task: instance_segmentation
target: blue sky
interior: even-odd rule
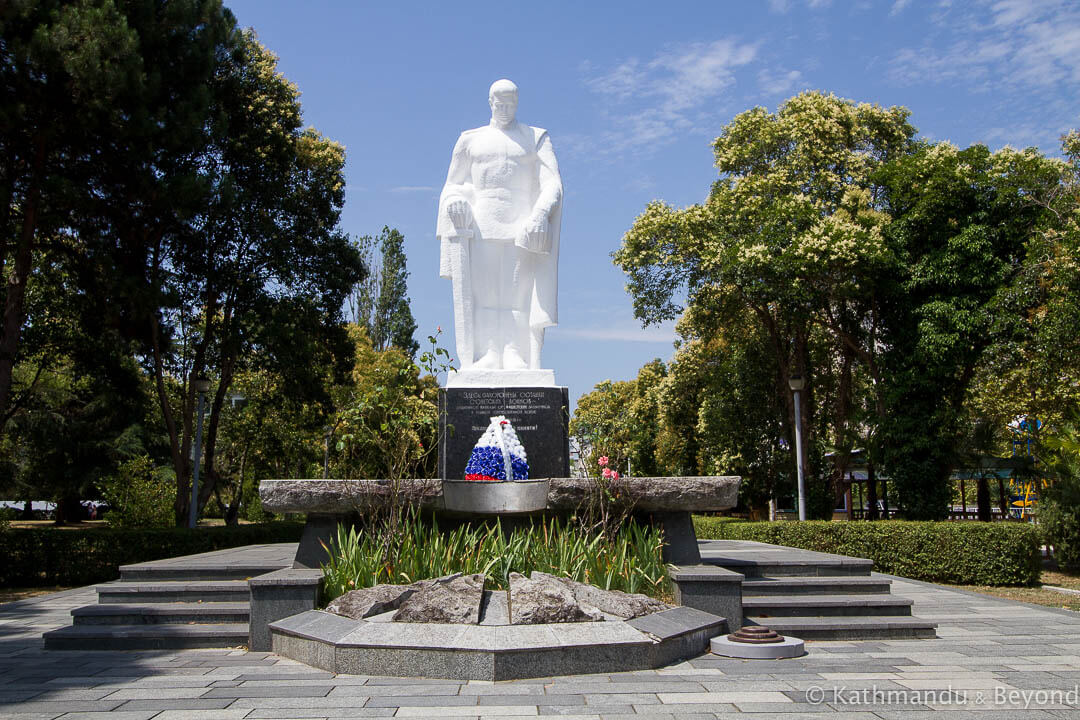
[[[453,348],[451,287],[438,277],[438,250],[434,235],[437,198],[458,133],[488,122],[487,89],[493,80],[507,76],[520,86],[519,120],[551,131],[566,191],[560,266],[560,326],[548,330],[543,359],[574,399],[603,379],[628,379],[651,358],[671,359],[674,334],[670,327],[641,329],[610,254],[648,201],[658,198],[679,206],[702,201],[715,175],[709,143],[735,114],[760,104],[774,111],[780,102],[803,89],[817,89],[862,102],[907,106],[923,137],[966,144],[1033,146],[1057,155],[1059,135],[1080,125],[1080,3],[1075,0],[874,0],[766,0],[687,2],[364,2],[348,0],[226,0],[241,25],[255,28],[262,43],[280,56],[279,70],[300,87],[306,123],[346,146],[348,189],[342,226],[352,235],[376,234],[386,224],[406,235],[410,292],[420,340],[441,324],[446,347]]]

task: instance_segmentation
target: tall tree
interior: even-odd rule
[[[0,151],[6,159],[0,166],[0,275],[5,282],[0,330],[0,433],[10,414],[13,369],[20,359],[20,347],[27,320],[26,291],[42,248],[61,245],[71,226],[75,208],[93,194],[102,169],[117,161],[111,149],[124,146],[137,119],[149,109],[139,103],[143,89],[162,69],[144,61],[138,31],[131,25],[132,16],[147,11],[153,3],[128,3],[122,8],[113,0],[86,0],[77,3],[58,0],[13,0],[0,5]],[[188,26],[190,46],[219,31],[224,18],[219,3],[201,2],[200,24]],[[179,16],[197,4],[191,0],[174,3],[168,12]]]
[[[410,357],[414,357],[420,345],[413,337],[417,326],[411,311],[407,285],[408,274],[403,235],[397,230],[385,226],[378,237],[364,236],[357,243],[365,259],[365,264],[373,270],[364,281],[357,285],[350,297],[353,322],[364,327],[374,348],[379,352],[393,346],[405,351]]]
[[[176,147],[176,140],[151,136],[144,146],[130,148],[123,156],[127,166],[102,187],[97,209],[105,217],[97,227],[87,222],[82,232],[99,232],[101,275],[116,280],[106,291],[126,300],[118,319],[145,343],[141,357],[155,384],[177,480],[176,517],[182,523],[189,510],[197,398],[192,380],[203,375],[214,380],[204,441],[205,470],[198,500],[200,507],[216,489],[215,446],[222,413],[236,373],[255,363],[280,374],[292,394],[325,394],[321,369],[347,358],[348,347],[339,312],[349,288],[363,276],[363,263],[337,226],[344,195],[344,149],[310,129],[300,130],[299,91],[277,72],[276,59],[248,32],[232,32],[217,46],[209,64],[211,75],[201,90],[206,101],[184,115],[200,119],[186,146]],[[177,120],[181,130],[194,126]],[[343,361],[336,371],[348,371]]]
[[[708,298],[708,305],[726,316],[722,322],[739,322],[748,310],[765,332],[775,364],[774,391],[786,408],[786,427],[794,427],[794,399],[788,387],[789,376],[800,375],[808,381],[800,396],[800,410],[807,432],[799,462],[815,476],[810,462],[818,412],[816,375],[823,370],[810,364],[811,338],[816,312],[827,299],[822,289],[859,266],[878,264],[885,251],[879,232],[859,221],[853,208],[869,203],[876,189],[871,173],[886,161],[909,150],[915,130],[907,121],[908,110],[858,103],[810,91],[787,100],[774,115],[761,107],[740,114],[722,130],[712,146],[719,175],[705,203],[678,210],[660,202],[652,202],[627,233],[613,259],[627,273],[636,316],[647,323],[677,317],[683,309],[677,300],[685,294],[691,307]]]
[[[1030,265],[1029,250],[1054,220],[1040,200],[1061,182],[1061,166],[1032,148],[1021,152],[1008,148],[992,153],[982,144],[961,150],[947,143],[929,144],[881,169],[885,204],[892,219],[883,233],[896,261],[895,281],[882,308],[884,330],[880,355],[885,381],[881,386],[883,411],[879,419],[878,445],[906,516],[929,520],[944,517],[952,497],[948,476],[965,429],[960,424],[964,402],[986,349],[1013,341],[1025,333],[1025,319],[1040,299],[1024,276]]]
[[[675,300],[685,290],[689,308],[714,321],[683,324],[687,339],[710,340],[748,311],[767,336],[776,365],[776,394],[786,402],[788,428],[794,415],[786,378],[799,373],[809,380],[800,407],[807,431],[802,465],[831,443],[835,449],[834,483],[856,443],[868,442],[872,462],[884,461],[908,518],[942,518],[949,502],[948,475],[961,434],[957,419],[975,368],[986,347],[1016,334],[1035,294],[1021,282],[1031,245],[1054,218],[1044,199],[1060,182],[1061,167],[1032,150],[991,153],[980,145],[962,151],[947,144],[915,143],[905,109],[860,105],[815,93],[804,93],[783,104],[775,116],[759,108],[738,115],[714,144],[720,176],[704,205],[678,210],[653,202],[626,235],[614,261],[628,273],[637,315],[647,322],[676,316],[681,310]]]

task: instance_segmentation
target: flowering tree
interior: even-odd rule
[[[881,236],[882,217],[874,204],[880,189],[872,175],[885,161],[909,151],[915,131],[904,108],[861,104],[816,92],[806,92],[789,99],[773,114],[760,107],[741,113],[722,129],[713,146],[715,162],[720,174],[705,203],[679,210],[659,201],[650,203],[628,231],[613,259],[627,274],[636,316],[646,324],[680,317],[683,297],[702,312],[681,327],[686,339],[715,337],[718,326],[744,321],[747,312],[766,334],[775,363],[774,391],[786,407],[788,435],[794,424],[794,406],[787,379],[795,373],[808,379],[807,390],[799,395],[807,432],[801,463],[809,468],[817,408],[814,378],[821,369],[810,365],[811,335],[819,309],[849,292],[867,272],[888,264],[889,252]]]

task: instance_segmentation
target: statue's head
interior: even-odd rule
[[[517,104],[517,86],[511,81],[507,79],[500,79],[493,83],[489,90],[489,103],[492,113],[492,118],[498,126],[504,128],[513,124],[515,120]]]

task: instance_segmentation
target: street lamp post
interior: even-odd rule
[[[795,443],[798,487],[798,513],[800,521],[806,521],[806,499],[804,469],[802,459],[802,430],[800,400],[800,392],[805,388],[805,379],[800,375],[790,375],[789,384],[794,396],[795,438]]]
[[[203,423],[205,403],[205,396],[210,387],[210,380],[204,377],[200,377],[193,380],[193,385],[198,395],[198,410],[196,436],[194,450],[194,458],[192,490],[189,512],[189,528],[195,528],[197,523],[199,478],[201,461]]]

